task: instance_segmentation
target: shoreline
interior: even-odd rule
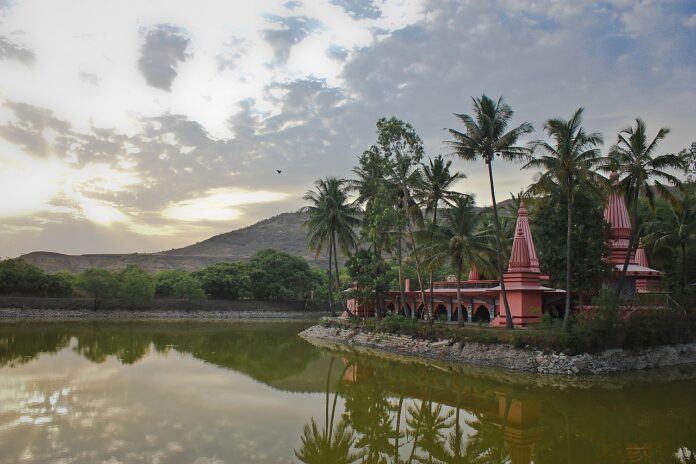
[[[304,321],[314,321],[326,316],[329,313],[316,311],[248,310],[241,311],[202,310],[103,310],[99,311],[77,309],[73,310],[57,309],[34,309],[14,308],[12,309],[0,309],[0,323],[35,321],[49,322],[82,321],[223,321],[279,321],[283,320]]]
[[[367,351],[377,354],[409,360],[432,361],[443,362],[451,366],[468,366],[499,369],[519,373],[574,377],[590,377],[649,370],[664,367],[683,366],[696,363],[696,343],[667,346],[661,346],[631,351],[620,349],[607,350],[594,354],[567,355],[563,353],[546,353],[536,350],[516,348],[506,344],[454,343],[449,340],[442,340],[434,342],[416,339],[408,336],[380,333],[367,333],[356,330],[314,325],[298,335],[314,345],[346,351]]]

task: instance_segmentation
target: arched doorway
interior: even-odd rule
[[[402,306],[401,310],[401,314],[410,316],[412,313],[411,307],[408,303],[404,303]]]
[[[395,306],[393,302],[389,302],[387,305],[387,313],[391,315],[394,315],[395,313]]]
[[[465,305],[461,305],[453,307],[452,320],[455,321],[459,321],[468,322],[469,320],[467,306]]]
[[[417,319],[421,319],[423,318],[424,310],[424,306],[421,302],[421,304],[419,304],[416,310],[416,317]]]
[[[447,309],[445,305],[441,303],[439,304],[438,304],[435,310],[434,317],[435,320],[442,320],[447,321]]]
[[[479,305],[473,313],[472,318],[472,322],[477,322],[490,323],[490,314],[488,308],[484,305]]]

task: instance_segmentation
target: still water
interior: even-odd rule
[[[544,379],[485,370],[455,373],[443,367],[421,367],[391,362],[372,357],[340,355],[316,348],[295,335],[306,326],[298,323],[106,323],[0,323],[0,463],[296,463],[629,463],[696,462],[696,374],[694,367],[612,378],[600,383],[552,386]]]

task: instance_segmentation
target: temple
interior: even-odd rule
[[[615,172],[609,176],[612,183],[612,190],[609,195],[603,217],[610,227],[610,243],[611,251],[606,260],[613,266],[612,278],[606,283],[607,287],[614,288],[618,283],[618,279],[622,271],[628,251],[630,238],[632,230],[628,212],[624,198],[618,189],[618,176]],[[636,294],[654,292],[658,290],[664,273],[649,267],[648,259],[641,240],[636,250],[631,252],[629,258],[627,272],[621,297],[625,299],[632,299]]]
[[[489,323],[493,326],[505,326],[506,320],[501,288],[497,280],[482,280],[477,268],[473,266],[470,270],[468,280],[459,283],[453,278],[433,283],[432,296],[429,289],[413,290],[410,281],[406,279],[402,302],[400,291],[390,291],[384,301],[384,307],[390,314],[408,314],[421,319],[427,306],[433,305],[434,318],[438,320]],[[550,311],[557,316],[562,315],[564,309],[565,291],[544,286],[550,279],[549,275],[542,273],[529,222],[528,213],[523,200],[518,210],[515,233],[507,269],[503,276],[511,317],[516,327],[539,323],[543,312]],[[631,225],[623,195],[618,190],[617,174],[611,174],[613,188],[608,197],[604,217],[610,228],[610,253],[605,259],[614,266],[612,275],[604,286],[610,288],[616,285],[628,253]],[[637,293],[654,292],[659,286],[664,273],[649,268],[647,256],[641,242],[630,256],[627,274],[622,294],[623,298],[631,298]],[[371,317],[375,312],[374,307],[349,300],[348,309],[344,316]]]

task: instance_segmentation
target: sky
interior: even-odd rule
[[[545,119],[570,116],[578,107],[584,107],[586,129],[604,133],[606,150],[636,117],[644,118],[652,135],[662,126],[672,130],[658,151],[678,152],[696,139],[696,0],[479,0],[315,0],[263,1],[219,0],[120,0],[0,0],[0,258],[40,250],[73,254],[151,252],[181,247],[303,206],[302,196],[319,176],[349,177],[358,155],[376,141],[375,124],[380,117],[394,116],[411,123],[422,137],[428,155],[448,154],[446,128],[460,128],[453,113],[469,113],[473,95],[503,96],[515,112],[513,125],[528,121],[538,130],[522,142],[542,138]],[[454,167],[468,176],[456,188],[475,195],[480,205],[491,204],[484,164],[454,160]],[[516,164],[494,163],[498,198],[526,187],[535,175]]]

